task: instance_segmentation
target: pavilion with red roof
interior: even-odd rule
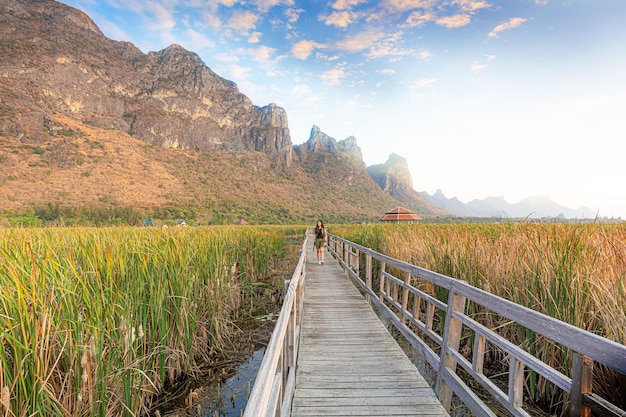
[[[416,222],[422,219],[414,212],[409,210],[402,207],[397,207],[392,210],[385,213],[380,219],[380,221],[387,222],[395,223],[404,222]]]

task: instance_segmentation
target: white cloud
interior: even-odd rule
[[[348,74],[345,69],[345,64],[342,64],[337,67],[333,69],[326,71],[320,76],[322,79],[325,85],[333,86],[340,85],[342,80],[346,78]]]
[[[459,6],[463,11],[472,12],[482,9],[492,7],[487,1],[477,0],[455,0],[453,3]]]
[[[366,3],[368,1],[366,0],[336,0],[334,4],[331,5],[332,8],[336,10],[343,10],[350,9],[362,3]]]
[[[499,33],[503,31],[520,27],[520,26],[529,19],[518,17],[512,18],[508,21],[504,23],[497,25],[488,35],[488,37],[493,38],[497,38]]]
[[[395,74],[396,71],[392,69],[381,69],[383,70],[379,70],[378,72],[385,75],[391,75]]]
[[[205,23],[206,23],[212,28],[216,30],[222,27],[222,22],[217,14],[213,12],[209,11],[204,11],[202,14],[202,18]]]
[[[294,87],[291,91],[292,94],[297,95],[306,95],[311,93],[311,89],[308,85],[304,84],[299,84]]]
[[[300,14],[304,13],[304,9],[290,7],[290,8],[285,9],[284,13],[287,18],[289,23],[296,23],[299,19]]]
[[[250,11],[244,11],[236,10],[231,16],[227,22],[227,26],[240,32],[245,33],[255,28],[256,22],[260,19],[259,15]]]
[[[262,35],[262,33],[260,32],[252,32],[248,38],[248,43],[252,43],[253,44],[258,43],[260,42],[260,38]]]
[[[473,62],[472,63],[470,67],[472,69],[470,70],[477,71],[481,70],[487,67],[487,65],[486,64],[475,61]]]
[[[265,62],[270,61],[276,49],[265,46],[260,46],[259,48],[253,49],[249,49],[248,51],[254,61],[261,62]]]
[[[430,12],[414,11],[407,17],[406,22],[407,25],[413,27],[422,27],[425,23],[437,20],[436,19],[436,15]]]
[[[472,62],[471,67],[470,65],[471,70],[475,71],[479,71],[487,67],[487,62],[490,62],[496,59],[496,55],[492,54],[490,55],[485,56],[485,62],[476,61]]]
[[[419,52],[419,57],[424,60],[427,60],[433,56],[433,55],[430,51],[426,50],[423,50]]]
[[[270,9],[274,7],[282,4],[289,5],[293,5],[294,1],[292,0],[285,0],[287,1],[279,0],[255,0],[254,3],[257,7],[260,12],[265,13],[269,11]]]
[[[393,42],[382,42],[376,44],[371,47],[369,52],[367,53],[367,57],[371,59],[394,56],[396,57],[401,56],[405,56],[410,55],[414,53],[414,51],[405,49],[400,49],[395,47]]]
[[[292,46],[291,51],[292,55],[298,59],[304,60],[308,58],[316,48],[317,49],[325,48],[325,45],[317,43],[318,42],[307,40],[303,40],[298,42]]]
[[[329,55],[319,52],[317,54],[316,52],[316,57],[321,60],[324,60],[328,62],[332,62],[340,59],[342,58],[338,55]]]
[[[370,48],[375,42],[379,40],[385,36],[382,32],[374,30],[370,30],[368,31],[364,31],[345,38],[335,43],[335,47],[340,50],[350,52],[352,53],[361,51]]]
[[[345,11],[334,12],[327,16],[320,16],[319,20],[323,22],[327,25],[332,26],[340,27],[344,28],[356,21],[357,17],[355,13],[349,11]]]
[[[468,25],[470,22],[470,16],[466,14],[456,14],[456,15],[440,17],[441,18],[436,19],[436,23],[439,25],[450,29],[462,27]]]
[[[166,31],[170,30],[175,27],[176,21],[171,12],[162,5],[158,3],[154,2],[149,2],[151,3],[145,5],[147,6],[140,11],[153,17],[144,16],[149,26],[152,30],[161,31]]]
[[[399,13],[406,12],[410,10],[419,9],[429,9],[435,6],[438,0],[387,0],[382,3],[384,8],[391,13]]]

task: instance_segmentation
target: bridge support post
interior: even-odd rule
[[[462,332],[462,322],[458,319],[453,317],[453,312],[457,312],[464,313],[466,300],[466,297],[456,293],[454,291],[450,291],[448,299],[442,346],[436,385],[436,390],[441,403],[448,412],[450,412],[453,392],[452,388],[446,383],[442,376],[446,368],[450,372],[456,373],[457,362],[454,357],[448,353],[451,350],[458,351]]]

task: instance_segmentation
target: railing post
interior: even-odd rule
[[[366,269],[365,271],[366,285],[370,290],[374,290],[372,288],[372,257],[370,254],[366,254]],[[372,301],[369,296],[367,299],[369,304],[371,305]]]
[[[296,293],[295,302],[297,310],[296,311],[296,326],[299,326],[301,322],[302,309],[304,292],[304,282],[306,274],[306,264],[302,265],[302,270],[300,278],[300,282],[296,289]]]
[[[355,252],[355,272],[358,277],[360,277],[360,253],[359,249],[356,249]]]
[[[510,358],[509,371],[509,386],[508,390],[509,402],[516,408],[522,407],[523,403],[524,375],[524,369],[525,367],[524,363],[511,356]]]
[[[576,352],[574,352],[572,364],[572,385],[570,399],[570,417],[591,417],[591,409],[583,404],[583,395],[592,393],[593,364],[593,360]]]
[[[475,334],[475,339],[474,344],[472,364],[474,370],[478,373],[483,373],[484,367],[485,350],[486,344],[486,340],[484,336],[479,334]]]
[[[379,300],[382,304],[384,302],[384,298],[385,280],[384,274],[385,270],[385,262],[381,262],[380,264],[379,289]]]
[[[410,286],[411,277],[411,273],[407,272],[405,274],[403,293],[402,291],[402,309],[401,322],[402,324],[406,324],[406,319],[407,321],[406,315],[403,313],[407,310],[408,304],[409,295],[409,291],[408,287]]]
[[[462,322],[453,316],[453,312],[457,312],[464,313],[465,307],[466,297],[465,297],[450,290],[448,301],[440,360],[436,386],[439,398],[446,411],[450,411],[453,392],[451,387],[443,380],[442,376],[444,368],[448,368],[451,372],[455,373],[457,363],[453,356],[447,353],[450,350],[458,350],[460,343],[462,328]]]

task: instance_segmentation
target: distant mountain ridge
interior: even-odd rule
[[[426,192],[418,192],[422,197],[453,215],[464,217],[486,217],[509,218],[530,218],[534,219],[547,218],[576,219],[592,219],[596,217],[596,213],[590,208],[582,207],[575,210],[556,203],[547,196],[528,197],[514,204],[508,202],[502,197],[488,197],[484,199],[474,199],[465,204],[455,197],[447,198],[439,188],[432,196]]]

